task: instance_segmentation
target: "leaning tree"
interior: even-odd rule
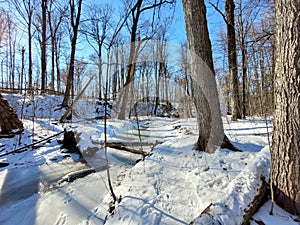
[[[273,127],[273,135],[271,153],[271,175],[274,191],[275,202],[288,211],[299,216],[300,214],[300,123],[300,34],[300,1],[282,0],[275,1],[276,21],[277,26],[276,31],[276,50],[277,52],[276,59],[274,88],[275,102],[275,109]]]

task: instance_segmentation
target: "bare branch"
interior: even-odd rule
[[[172,0],[170,1],[165,0],[163,2],[162,0],[158,3],[155,3],[155,4],[148,6],[145,7],[140,10],[140,12],[142,12],[150,9],[155,8],[162,5],[167,3],[168,4],[172,4],[176,1]]]
[[[215,5],[211,2],[208,3],[222,16],[222,17],[225,23],[228,25],[228,22],[226,17],[224,13]]]

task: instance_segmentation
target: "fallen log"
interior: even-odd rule
[[[1,157],[11,154],[15,153],[19,153],[29,150],[27,149],[39,143],[41,143],[45,141],[47,141],[65,132],[63,131],[61,132],[60,132],[54,135],[50,136],[46,138],[33,143],[28,145],[26,145],[15,150],[1,154],[0,153],[0,157]]]
[[[112,144],[110,143],[105,143],[107,144],[103,146],[106,147],[114,148],[115,149],[124,151],[129,152],[133,154],[139,154],[144,156],[142,157],[150,156],[150,153],[146,152],[142,150],[138,150],[130,148],[124,147],[126,146]]]
[[[232,180],[224,190],[224,198],[212,203],[207,207],[203,211],[199,216],[190,223],[190,225],[203,225],[207,224],[214,225],[226,224],[241,225],[249,224],[249,221],[254,213],[256,212],[264,198],[267,190],[267,186],[266,177],[268,177],[268,173],[267,168],[269,168],[270,160],[268,152],[268,148],[263,148],[265,149],[258,153],[256,159],[250,163],[238,174],[236,178]]]
[[[139,146],[137,147],[144,146],[151,146],[151,150],[152,149],[156,146],[162,143],[157,141],[155,143],[145,142],[109,142],[105,144],[104,143],[104,147],[110,147],[115,149],[129,152],[133,154],[139,154],[144,156],[142,157],[150,156],[151,154],[151,153],[143,151],[144,150],[138,150],[131,148],[125,147],[128,146],[132,147]]]
[[[142,146],[150,146],[154,147],[158,145],[164,143],[162,142],[158,142],[158,141],[154,143],[148,142],[134,142],[130,141],[132,142],[107,142],[107,147],[109,144],[109,147],[114,146],[139,146],[137,147]]]
[[[251,218],[258,210],[262,205],[262,203],[266,202],[267,196],[267,183],[264,177],[261,177],[262,183],[262,184],[258,193],[254,198],[251,204],[248,208],[244,210],[245,213],[243,217],[244,221],[243,221],[242,225],[248,225]]]
[[[15,137],[15,134],[0,134],[0,138],[11,138]]]

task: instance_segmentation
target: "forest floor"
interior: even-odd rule
[[[107,123],[107,138],[109,142],[118,142],[127,143],[127,147],[152,153],[143,160],[141,155],[108,148],[109,165],[114,192],[120,201],[116,206],[114,216],[108,213],[109,205],[112,199],[108,187],[103,144],[104,136],[104,121],[94,119],[94,102],[80,101],[75,108],[73,122],[60,125],[57,121],[63,112],[55,109],[60,99],[47,96],[38,96],[30,100],[17,95],[4,95],[23,119],[25,129],[22,135],[8,139],[4,138],[0,139],[0,177],[0,224],[6,225],[17,224],[27,225],[38,224],[60,225],[65,224],[173,224],[188,224],[198,216],[211,204],[226,204],[224,211],[229,212],[222,217],[224,224],[236,224],[241,213],[240,209],[249,204],[249,199],[241,197],[240,193],[249,193],[249,197],[255,194],[260,179],[255,174],[262,174],[268,179],[270,161],[268,143],[268,135],[272,130],[272,123],[258,118],[252,118],[231,122],[224,117],[223,121],[225,132],[236,147],[243,152],[234,152],[224,149],[217,150],[214,154],[192,151],[193,145],[197,139],[196,119],[184,119],[149,117],[139,117],[140,136],[137,127],[137,123],[135,119],[125,120],[109,119]],[[269,215],[271,202],[267,201],[253,217],[250,225],[263,224],[272,225],[277,224],[296,225],[295,218],[275,205],[273,216]],[[84,157],[63,150],[57,140],[62,140],[63,134],[25,149],[21,153],[7,154],[12,151],[56,134],[65,129],[73,130],[77,137],[78,145]],[[141,141],[150,145],[145,147],[135,146]],[[78,174],[86,175],[78,179]],[[226,202],[229,198],[233,201]]]

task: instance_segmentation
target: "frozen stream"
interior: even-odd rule
[[[88,166],[82,163],[78,162],[70,162],[67,164],[46,164],[39,166],[31,166],[20,168],[14,168],[0,172],[3,173],[0,180],[1,186],[0,207],[9,205],[25,199],[37,193],[42,193],[46,191],[59,180],[64,176],[69,173],[80,170],[88,168]]]
[[[105,160],[104,149],[100,147],[94,156],[84,156],[87,164],[79,160],[77,156],[65,157],[67,154],[61,152],[58,144],[54,141],[38,149],[33,149],[14,155],[9,155],[6,160],[11,164],[6,168],[1,168],[0,173],[0,185],[1,189],[0,200],[0,224],[78,224],[78,220],[82,220],[95,221],[95,224],[102,224],[107,214],[108,204],[110,200],[105,198],[108,196],[107,183],[107,176],[105,168]],[[124,176],[123,173],[135,165],[137,160],[141,159],[141,155],[134,154],[110,148],[108,148],[108,152],[112,182],[114,187],[119,185]],[[150,143],[161,142],[172,136],[174,120],[170,120],[168,124],[162,125],[159,120],[149,123],[146,121],[142,122],[140,128],[141,141]],[[139,135],[135,121],[123,124],[119,121],[112,121],[108,128],[109,134],[109,140],[129,143],[140,141]],[[99,136],[99,124],[74,124],[77,130],[82,133],[83,146],[97,146],[97,137],[102,140],[101,131]],[[97,172],[82,178],[78,179],[71,183],[67,183],[57,184],[61,179],[68,174],[93,167]],[[65,220],[65,212],[74,212],[80,211],[80,214],[72,213],[72,219]],[[32,215],[39,214],[34,218],[27,218],[25,222],[22,218],[30,211]],[[151,147],[127,146],[137,149],[141,149],[144,151],[150,151]],[[47,205],[51,205],[51,212],[45,212],[49,210]],[[12,213],[18,215],[15,217],[10,217]],[[47,210],[43,211],[46,206]],[[97,217],[93,216],[97,213]]]

